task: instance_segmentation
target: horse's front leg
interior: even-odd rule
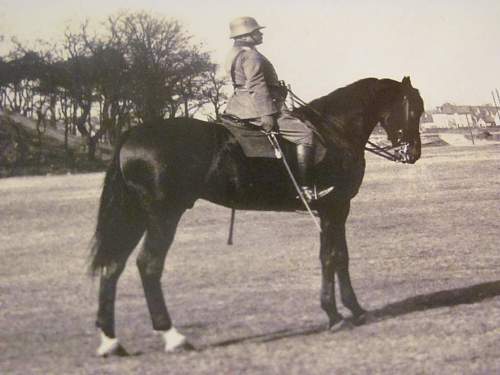
[[[320,236],[320,258],[322,270],[321,292],[320,293],[321,307],[326,313],[329,319],[329,328],[332,328],[343,320],[343,316],[338,312],[336,304],[335,293],[335,272],[333,250],[333,238],[331,228],[331,221],[323,217],[321,221],[322,232]]]
[[[140,273],[147,304],[150,314],[154,330],[162,334],[165,344],[165,351],[169,352],[182,348],[192,348],[183,335],[179,333],[173,325],[166,305],[161,285],[161,277],[163,272],[165,260],[168,250],[172,243],[174,238],[178,222],[184,210],[179,209],[175,209],[159,214],[150,216],[147,232],[143,248],[137,258],[137,265]]]
[[[335,301],[335,274],[337,274],[339,282],[341,299],[343,304],[352,312],[355,323],[360,323],[364,320],[365,311],[359,304],[351,283],[348,267],[349,263],[349,259],[346,239],[345,224],[349,213],[350,205],[349,201],[338,202],[326,212],[322,213],[322,228],[320,258],[322,265],[322,277],[321,300],[322,307],[328,313],[331,328],[343,318],[337,311]]]

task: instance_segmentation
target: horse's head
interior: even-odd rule
[[[381,121],[381,125],[385,130],[394,149],[394,156],[397,161],[414,164],[421,156],[421,144],[419,128],[420,118],[424,110],[424,106],[423,101],[417,89],[413,88],[409,77],[404,77],[401,83],[399,84],[400,88],[397,92],[394,99],[382,116]]]

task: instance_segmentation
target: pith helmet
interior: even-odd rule
[[[240,17],[235,19],[230,22],[230,38],[235,38],[243,35],[248,34],[256,30],[264,29],[264,26],[260,26],[257,22],[253,17]]]

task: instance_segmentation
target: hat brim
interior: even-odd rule
[[[243,36],[248,35],[257,30],[260,30],[266,28],[266,26],[260,26],[251,31],[243,34],[230,35],[229,39],[234,39],[234,38]]]

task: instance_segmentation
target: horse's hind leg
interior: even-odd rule
[[[139,222],[134,226],[131,225],[118,236],[103,241],[100,246],[112,247],[118,250],[116,252],[117,256],[107,266],[103,267],[100,279],[99,298],[99,305],[97,314],[96,325],[101,331],[101,343],[97,351],[98,356],[105,356],[113,354],[126,355],[125,351],[119,344],[115,336],[115,327],[114,320],[116,292],[118,280],[125,267],[127,259],[139,241],[144,231],[144,225]]]
[[[146,299],[154,330],[161,332],[165,341],[165,351],[172,351],[181,347],[190,347],[184,336],[177,332],[173,325],[166,306],[161,285],[161,278],[167,252],[173,241],[178,223],[184,211],[184,208],[168,208],[159,212],[150,214],[144,246],[137,258],[137,264],[141,277]]]

